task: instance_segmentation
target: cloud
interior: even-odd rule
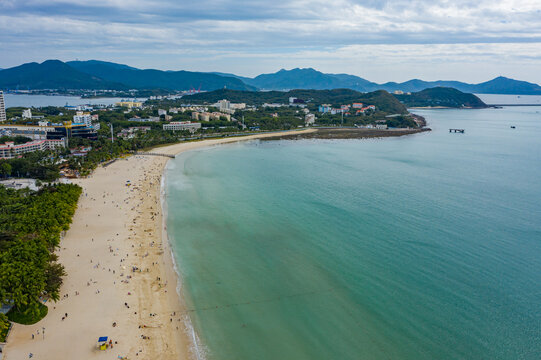
[[[230,68],[245,74],[270,70],[270,58],[275,69],[295,61],[312,63],[339,71],[343,63],[364,62],[368,59],[382,67],[392,65],[403,70],[416,64],[433,64],[435,68],[442,69],[441,64],[468,64],[483,61],[495,70],[509,68],[509,62],[524,64],[539,61],[537,48],[541,48],[541,2],[537,0],[430,0],[335,0],[285,0],[240,2],[229,0],[201,0],[196,2],[172,0],[1,0],[0,8],[0,46],[10,50],[0,61],[0,67],[12,66],[24,61],[58,58],[69,59],[74,57],[99,58],[112,61],[129,60],[132,64],[146,67],[191,68],[199,64],[223,71],[228,58],[237,60]],[[260,71],[253,69],[258,64],[250,63],[255,57],[261,65]],[[415,75],[424,76],[421,68]]]

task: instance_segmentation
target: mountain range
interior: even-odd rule
[[[188,90],[190,89],[213,90],[225,87],[238,90],[257,90],[253,87],[248,85],[238,79],[233,77],[225,77],[208,73],[181,71],[165,71],[149,69],[143,70],[120,64],[93,60],[87,61],[76,61],[64,62],[57,60],[48,60],[40,64],[36,63],[29,63],[0,71],[0,89],[14,89],[18,88],[27,89],[103,89],[117,90],[142,89]]]
[[[166,71],[150,69],[139,69],[126,65],[95,60],[62,62],[58,60],[48,60],[42,63],[29,63],[14,67],[0,70],[0,89],[107,89],[116,90],[139,89],[188,90],[192,89],[210,91],[223,88],[248,91],[267,90],[312,89],[318,90],[337,89],[345,88],[363,92],[379,90],[413,92],[435,87],[450,87],[468,93],[479,93],[529,95],[541,95],[541,86],[529,82],[516,80],[500,76],[490,81],[474,84],[456,81],[426,81],[415,79],[400,83],[390,82],[379,84],[354,75],[324,73],[311,68],[297,68],[289,70],[283,69],[275,73],[262,74],[252,78],[217,72]]]
[[[413,79],[402,83],[390,82],[379,84],[354,75],[342,74],[326,74],[311,68],[298,68],[290,70],[283,69],[273,74],[264,74],[251,78],[239,77],[242,81],[259,89],[264,90],[313,89],[323,89],[346,88],[364,92],[379,90],[411,92],[417,92],[428,88],[439,87],[450,87],[468,93],[493,94],[541,95],[541,86],[536,84],[512,79],[501,76],[486,82],[475,84],[471,84],[458,81],[425,81],[417,79]]]

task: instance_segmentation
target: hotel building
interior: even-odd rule
[[[5,109],[5,104],[4,100],[3,91],[0,91],[0,122],[5,122],[7,119]]]
[[[60,140],[41,140],[33,141],[23,144],[15,145],[14,142],[7,142],[0,146],[0,159],[7,159],[16,158],[21,156],[25,153],[37,151],[54,150],[60,148],[65,147],[65,143],[64,138]]]

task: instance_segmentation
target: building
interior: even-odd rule
[[[357,109],[359,109],[363,108],[363,103],[353,103],[352,106],[352,108]]]
[[[76,113],[77,114],[73,116],[73,123],[76,124],[84,124],[87,126],[91,126],[92,124],[92,115],[91,117],[90,113],[85,113],[81,111],[77,111]]]
[[[330,104],[323,104],[318,107],[318,111],[322,113],[326,113],[331,112],[332,108],[332,105]]]
[[[74,124],[70,122],[66,122],[65,124],[53,124],[53,130],[47,131],[47,139],[54,139],[56,140],[65,138],[68,139],[72,137],[76,137],[85,138],[91,140],[97,140],[97,133],[95,129],[84,124]]]
[[[122,102],[117,102],[115,105],[119,107],[127,107],[128,109],[137,108],[142,108],[143,104],[142,102],[136,101],[120,101]]]
[[[9,159],[19,157],[26,153],[31,152],[37,151],[54,150],[60,148],[65,147],[65,143],[64,139],[59,139],[57,140],[39,140],[33,141],[23,144],[15,145],[14,142],[7,142],[4,144],[0,145],[0,159]]]
[[[222,111],[227,111],[231,110],[231,104],[228,100],[224,99],[219,101],[218,100],[219,110]]]
[[[54,131],[54,127],[48,126],[48,122],[44,122],[40,121],[40,126],[33,125],[29,126],[25,125],[0,125],[0,136],[22,136],[30,138],[36,140],[47,139],[47,133],[50,131]]]
[[[192,112],[192,118],[193,120],[206,121],[210,121],[211,117],[211,113],[205,112]]]
[[[22,118],[25,119],[32,119],[32,114],[31,109],[27,109],[23,110],[22,114]]]
[[[223,119],[229,121],[231,121],[231,115],[229,114],[218,112],[214,112],[212,113],[211,114],[211,119],[214,120],[219,120]]]
[[[160,120],[160,118],[158,117],[152,117],[146,118],[135,117],[128,119],[128,121],[137,122],[159,122]]]
[[[151,127],[148,127],[145,126],[141,127],[131,127],[127,129],[123,129],[116,135],[119,137],[126,139],[130,139],[135,137],[137,132],[145,133],[151,130]]]
[[[315,123],[315,119],[316,119],[314,114],[313,114],[310,113],[305,115],[305,125],[308,126],[313,125]]]
[[[262,106],[262,107],[277,108],[283,107],[286,106],[286,105],[278,103],[264,103]]]
[[[167,115],[167,110],[163,109],[158,109],[158,116],[162,116],[163,114],[163,116]]]
[[[5,105],[3,91],[0,91],[0,122],[5,122],[7,119],[5,109]]]
[[[181,122],[172,122],[168,124],[164,124],[163,126],[163,130],[182,131],[187,130],[191,132],[191,133],[195,133],[198,129],[201,129],[201,123],[197,123],[188,121],[185,121]]]
[[[230,109],[233,110],[241,110],[246,109],[246,104],[244,103],[238,103],[234,104],[230,104]]]
[[[375,125],[376,129],[385,130],[383,129],[388,129],[388,126],[385,124],[377,124]]]

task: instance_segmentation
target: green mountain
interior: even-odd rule
[[[534,95],[541,95],[541,86],[536,84],[512,79],[500,76],[492,80],[477,84],[470,84],[457,81],[435,81],[429,82],[417,79],[410,80],[402,83],[389,82],[379,85],[379,88],[391,91],[400,90],[406,92],[417,92],[428,88],[441,87],[449,87],[457,89],[463,92],[483,94],[508,94],[523,95],[527,94]]]
[[[541,86],[536,84],[502,77],[498,77],[489,81],[477,84],[471,84],[458,81],[425,81],[418,79],[413,79],[402,83],[390,82],[379,84],[367,80],[357,76],[345,74],[326,74],[310,68],[302,69],[297,68],[290,70],[281,70],[275,73],[263,74],[253,78],[240,77],[232,74],[226,75],[236,77],[248,84],[263,90],[313,89],[329,89],[346,88],[365,92],[379,90],[413,92],[417,92],[428,88],[441,87],[450,87],[455,88],[463,92],[474,93],[515,94],[519,95],[526,94],[541,94]]]
[[[125,85],[118,83],[104,80],[98,77],[81,72],[66,64],[57,60],[48,60],[40,64],[33,62],[0,71],[0,88],[9,89],[19,88],[40,89],[114,89],[118,90],[127,89]]]
[[[262,74],[252,79],[244,78],[243,81],[260,89],[267,90],[311,89],[321,90],[326,89],[346,88],[364,91],[370,88],[374,88],[378,85],[356,76],[344,74],[326,74],[311,68],[296,68],[291,70],[287,70],[283,69],[275,73],[269,74]]]
[[[302,89],[292,90],[286,92],[278,91],[266,91],[260,92],[242,91],[238,91],[226,89],[221,89],[215,91],[195,94],[183,97],[181,101],[188,104],[198,104],[202,103],[211,104],[223,99],[227,99],[232,102],[236,102],[245,103],[249,105],[261,105],[265,103],[288,103],[290,97],[295,97],[302,100],[306,103],[319,105],[320,104],[327,103],[337,106],[354,102],[360,102],[374,105],[381,111],[392,113],[407,113],[406,107],[393,96],[386,91],[382,90],[368,93],[363,93],[349,89],[317,90],[306,90]]]
[[[453,88],[441,87],[436,87],[423,90],[419,92],[414,92],[409,95],[405,94],[401,95],[393,95],[399,100],[408,107],[441,107],[464,108],[484,108],[488,106],[485,103],[475,95],[469,93],[465,93]]]
[[[49,60],[40,64],[30,63],[7,69],[0,70],[0,88],[61,89],[114,89],[118,90],[133,89],[144,89],[183,90],[198,89],[210,91],[224,88],[236,90],[273,90],[286,91],[290,89],[313,89],[317,90],[336,89],[349,89],[365,92],[369,92],[378,90],[416,92],[429,88],[440,87],[450,87],[468,93],[521,94],[541,95],[541,86],[533,83],[501,77],[478,84],[472,84],[456,81],[426,81],[415,79],[400,83],[392,82],[378,84],[354,75],[342,74],[326,74],[311,68],[297,68],[289,70],[281,70],[275,73],[262,74],[253,78],[239,76],[234,74],[179,71],[165,71],[149,69],[142,70],[126,65],[95,60],[62,62],[57,60]]]
[[[171,90],[181,90],[200,89],[206,91],[210,91],[222,88],[228,88],[238,90],[257,90],[253,87],[247,85],[239,79],[232,77],[226,77],[210,73],[182,71],[163,71],[150,69],[142,70],[119,64],[91,60],[89,61],[73,61],[67,62],[68,65],[84,73],[112,82],[119,82],[131,88],[142,89],[148,89],[159,88]]]

